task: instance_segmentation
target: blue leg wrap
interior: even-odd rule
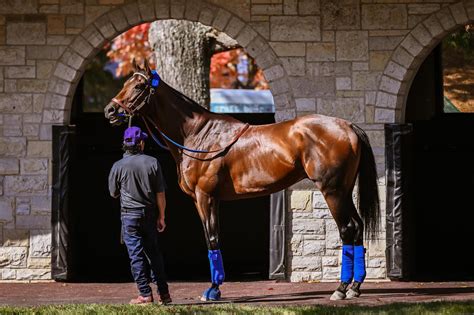
[[[225,276],[222,258],[220,250],[209,250],[208,255],[208,256],[210,263],[211,277],[211,281],[213,284],[217,284],[219,285],[223,283]]]
[[[361,283],[363,282],[366,276],[365,255],[365,249],[362,244],[357,246],[354,246],[354,281]]]
[[[347,283],[351,283],[354,275],[354,246],[352,245],[343,245],[342,250],[342,258],[341,277],[341,281]]]

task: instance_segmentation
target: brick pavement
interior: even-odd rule
[[[329,300],[330,295],[337,284],[325,282],[321,283],[294,283],[270,281],[256,281],[252,282],[227,282],[222,287],[223,300],[219,303],[240,303],[254,305],[345,305],[349,304],[372,305],[378,305],[398,302],[407,303],[422,302],[474,300],[474,282],[378,282],[371,282],[364,284],[363,297],[353,301],[342,301],[334,302]],[[20,306],[54,304],[88,303],[111,304],[123,304],[136,294],[135,284],[131,283],[61,283],[53,282],[31,283],[17,283],[5,282],[0,284],[0,305],[13,305]],[[171,282],[170,288],[175,304],[200,304],[199,297],[208,284],[203,282]]]

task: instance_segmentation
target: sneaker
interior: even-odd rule
[[[144,305],[153,303],[153,296],[151,295],[146,297],[140,296],[137,297],[137,298],[130,300],[129,304],[138,305]]]
[[[165,293],[167,294],[160,294],[160,298],[158,302],[159,305],[166,305],[172,303],[172,300],[169,293]]]

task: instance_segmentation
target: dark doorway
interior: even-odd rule
[[[76,151],[71,168],[71,216],[74,222],[74,233],[70,236],[74,251],[75,281],[131,281],[129,262],[125,247],[120,242],[119,202],[108,196],[107,179],[112,164],[122,157],[121,142],[124,127],[111,127],[101,113],[83,112],[81,96],[77,92],[74,103],[73,115],[77,133],[76,138]],[[209,280],[209,266],[202,226],[191,198],[184,194],[177,185],[177,177],[175,163],[170,154],[149,141],[147,145],[146,153],[157,158],[161,164],[167,184],[167,229],[161,236],[167,272],[170,280]],[[269,234],[270,196],[257,198],[220,203],[221,247],[228,280],[247,280],[268,279],[269,257]],[[254,124],[264,124],[274,122],[274,114],[231,114],[240,120]],[[81,91],[81,83],[77,90]]]
[[[438,46],[427,58],[420,68],[413,82],[407,101],[406,122],[413,124],[413,147],[410,153],[413,159],[412,172],[406,174],[413,189],[412,208],[414,212],[413,219],[410,223],[414,231],[413,239],[406,240],[416,247],[413,256],[408,258],[411,269],[412,280],[474,280],[471,261],[467,258],[472,236],[472,223],[474,219],[474,115],[465,113],[448,114],[443,109],[442,53]]]

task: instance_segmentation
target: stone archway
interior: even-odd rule
[[[55,67],[45,99],[45,107],[43,111],[43,129],[55,124],[63,125],[69,122],[73,93],[88,61],[104,44],[104,43],[136,25],[161,19],[183,19],[200,22],[224,32],[236,40],[256,61],[260,68],[262,68],[266,79],[269,83],[274,100],[276,109],[275,117],[277,121],[296,117],[295,101],[291,92],[288,77],[280,61],[265,38],[244,21],[232,13],[209,3],[188,1],[180,5],[171,5],[149,0],[143,0],[125,5],[104,14],[91,23],[79,34],[65,50]]]
[[[440,42],[443,38],[455,30],[455,29],[468,23],[474,21],[474,0],[466,0],[449,5],[434,13],[420,23],[410,32],[405,37],[394,51],[384,70],[383,74],[381,77],[376,99],[375,120],[378,123],[405,122],[405,111],[407,96],[414,78],[420,66],[426,57]]]

